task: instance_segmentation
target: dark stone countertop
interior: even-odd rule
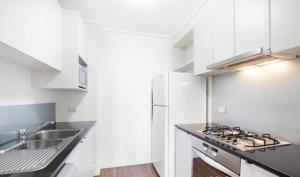
[[[245,160],[273,173],[279,176],[286,177],[300,177],[300,146],[295,144],[273,148],[274,149],[265,149],[265,151],[259,150],[254,151],[250,152],[246,152],[236,149],[232,149],[227,146],[212,140],[196,132],[196,130],[202,130],[206,125],[210,126],[215,124],[183,124],[181,125],[176,125],[176,127],[187,133],[191,134],[193,136],[201,139],[212,144],[213,145],[220,148]]]
[[[63,166],[65,161],[68,156],[89,130],[90,128],[94,126],[96,122],[94,121],[84,121],[80,122],[57,122],[42,129],[83,129],[83,131],[65,148],[48,166],[41,170],[33,172],[15,174],[5,175],[0,175],[0,177],[55,177],[59,171],[60,171]]]

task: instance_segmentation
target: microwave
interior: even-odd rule
[[[81,64],[79,64],[79,88],[83,89],[87,89],[88,85],[88,75],[87,66],[85,66]]]

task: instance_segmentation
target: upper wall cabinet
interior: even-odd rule
[[[200,19],[194,29],[194,59],[195,57],[194,66],[194,74],[199,75],[209,72],[206,67],[214,62],[217,62],[234,56],[235,39],[234,35],[234,0],[211,0],[206,2],[201,11]]]
[[[0,55],[1,59],[11,60],[17,63],[25,65],[31,68],[44,69],[51,69],[60,70],[61,64],[61,8],[57,1],[51,0],[28,0],[24,1],[14,0],[2,0],[0,8],[0,21],[1,25],[0,32],[0,49],[1,53]]]
[[[210,1],[215,1],[215,5],[214,6],[212,15],[213,27],[213,61],[214,63],[225,59],[233,57],[235,55],[234,50],[235,45],[234,40],[234,0],[212,0]]]
[[[236,44],[235,45],[236,55],[255,50],[262,47],[265,49],[270,49],[270,18],[269,13],[270,15],[269,6],[270,8],[269,0],[235,0],[235,40]]]
[[[206,66],[210,65],[213,61],[213,27],[212,20],[213,8],[215,4],[215,2],[211,1],[207,1],[203,8],[201,10],[201,15],[197,25],[194,28],[194,45],[193,43],[194,49],[194,73],[195,75],[199,75],[203,74],[207,72]]]
[[[58,89],[69,90],[86,90],[81,87],[80,83],[80,79],[87,80],[87,78],[80,78],[79,76],[82,69],[86,72],[88,67],[87,60],[87,37],[86,26],[79,12],[71,10],[63,10],[62,15],[63,19],[62,24],[62,53],[61,68],[61,72],[50,71],[32,70],[32,86],[35,88]]]
[[[300,5],[300,1],[298,0],[271,0],[271,42],[272,50],[273,52],[277,52],[286,49],[298,46],[300,46],[300,11],[299,9]]]

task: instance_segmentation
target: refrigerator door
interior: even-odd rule
[[[159,75],[153,79],[152,84],[152,89],[153,95],[152,99],[153,105],[162,106],[167,106],[168,104],[168,93],[167,95],[168,87],[168,74],[161,74]]]
[[[169,143],[169,161],[168,159],[169,165],[169,176],[174,176],[175,170],[175,156],[174,158],[175,150],[175,124],[200,123],[206,123],[206,79],[204,78],[187,73],[183,73],[169,72],[169,126],[168,124],[169,130],[169,135],[168,139]]]
[[[168,130],[166,124],[167,126],[167,116],[168,110],[169,109],[164,106],[153,106],[152,130],[152,134],[151,141],[152,141],[151,156],[153,164],[160,177],[167,177],[167,169],[166,171],[167,165],[167,159],[168,161],[167,154],[167,147],[168,149],[167,140],[167,132]]]
[[[206,121],[206,79],[202,77],[197,76],[187,73],[183,73],[169,72],[169,97],[170,119],[170,123],[176,124],[197,123]]]

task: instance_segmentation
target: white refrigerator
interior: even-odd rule
[[[152,110],[151,121],[152,125],[151,142],[151,156],[153,164],[160,177],[174,177],[175,165],[175,124],[196,123],[204,123],[206,120],[206,79],[201,77],[186,73],[167,72],[156,76],[152,81]]]

